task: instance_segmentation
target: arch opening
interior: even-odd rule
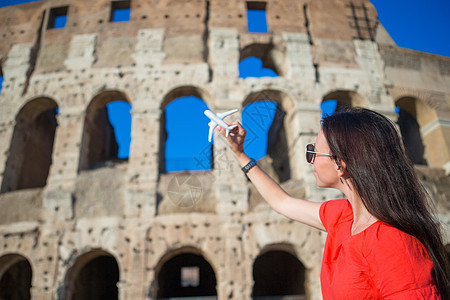
[[[46,183],[52,161],[52,154],[57,122],[56,118],[57,112],[57,105],[55,101],[49,98],[38,98],[27,103],[16,116],[16,121],[6,163],[1,190],[1,192],[8,192],[18,190],[44,187]]]
[[[213,158],[212,143],[208,143],[209,120],[203,113],[208,107],[199,91],[192,87],[185,87],[176,89],[168,94],[164,99],[161,110],[160,135],[160,150],[159,169],[160,173],[165,173],[189,171],[210,171],[213,167]]]
[[[104,166],[108,162],[122,162],[128,160],[131,137],[131,104],[124,93],[116,91],[108,91],[97,95],[91,102],[86,111],[86,115],[84,125],[79,167],[79,171],[91,169]],[[119,132],[120,136],[116,136]]]
[[[358,94],[356,92],[343,90],[339,90],[330,93],[323,97],[322,101],[320,106],[322,111],[322,118],[325,118],[341,110],[345,109],[345,107],[364,107],[365,103],[362,97]]]
[[[272,44],[251,44],[242,49],[240,53],[239,66],[239,78],[256,77],[278,77],[280,73],[281,66],[280,62],[283,56],[276,50]]]
[[[397,123],[399,127],[403,142],[408,156],[414,164],[423,165],[428,165],[427,161],[425,158],[425,145],[420,130],[421,127],[419,123],[417,107],[418,107],[417,99],[410,97],[404,97],[396,100],[396,112],[398,115]]]
[[[271,300],[277,300],[284,299],[284,297],[295,300],[302,300],[306,299],[305,290],[305,268],[303,265],[295,256],[288,252],[280,250],[270,250],[257,257],[253,265],[253,274],[254,284],[252,292],[252,298],[255,300],[260,300],[264,299]]]
[[[216,282],[216,278],[214,270],[201,254],[191,253],[181,253],[167,260],[161,267],[157,275],[157,299],[173,299],[171,298],[181,299],[189,297],[196,297],[196,299],[217,299]]]
[[[281,92],[272,90],[264,90],[264,91],[253,93],[249,95],[243,104],[242,120],[243,126],[247,131],[245,146],[246,153],[262,163],[264,169],[281,183],[291,179],[291,169],[289,157],[288,132],[289,126],[287,123],[285,107],[292,110],[291,104]]]
[[[65,299],[72,300],[95,299],[118,299],[118,289],[117,284],[119,281],[119,268],[116,259],[109,253],[102,251],[92,251],[77,258],[75,263],[66,276],[65,291],[66,295]]]
[[[0,258],[0,299],[31,299],[30,288],[31,290],[32,276],[32,269],[30,264],[26,258],[20,255],[14,254],[9,254]]]

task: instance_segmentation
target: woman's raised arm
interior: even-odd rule
[[[275,211],[293,220],[312,226],[321,230],[325,230],[319,216],[320,203],[294,198],[289,195],[268,175],[260,168],[258,166],[254,166],[248,171],[247,175],[262,196]],[[239,122],[235,122],[229,125],[237,125],[227,138],[229,144],[238,162],[242,167],[249,163],[251,159],[244,153],[244,142],[246,134],[246,131]],[[220,127],[220,131],[225,137],[225,130]]]

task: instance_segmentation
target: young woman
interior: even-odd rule
[[[306,160],[314,166],[314,176],[319,187],[339,189],[347,198],[319,203],[292,198],[243,152],[246,130],[237,122],[233,123],[236,127],[227,139],[242,169],[273,209],[289,218],[328,232],[322,265],[321,278],[323,299],[449,299],[449,265],[438,222],[431,215],[427,194],[417,178],[413,167],[407,156],[395,127],[387,118],[370,110],[358,108],[350,108],[324,119],[315,143],[306,146]]]

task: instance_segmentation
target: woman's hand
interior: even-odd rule
[[[236,156],[239,156],[244,153],[244,144],[246,133],[246,131],[238,121],[237,121],[227,125],[233,126],[231,125],[236,125],[236,127],[232,129],[232,130],[227,138],[227,140],[233,152]],[[225,138],[226,132],[223,128],[219,127],[219,131]]]

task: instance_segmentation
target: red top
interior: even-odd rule
[[[363,231],[352,236],[351,231],[353,216],[351,204],[345,199],[324,202],[320,209],[320,217],[323,224],[328,233],[323,258],[321,274],[321,282],[323,299],[423,299],[441,299],[432,275],[433,264],[424,246],[415,238],[391,226],[379,221],[376,222]]]

